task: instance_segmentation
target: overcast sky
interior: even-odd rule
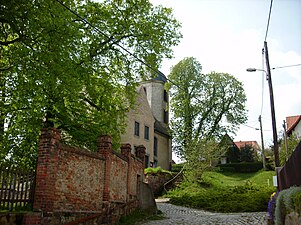
[[[174,47],[175,58],[171,60],[165,59],[160,69],[167,77],[171,67],[176,64],[185,57],[195,57],[202,65],[204,74],[212,71],[230,73],[243,83],[247,98],[248,122],[242,126],[233,141],[248,141],[255,140],[261,145],[260,132],[253,128],[259,128],[258,116],[262,113],[265,146],[272,145],[272,127],[268,84],[262,72],[245,72],[250,67],[262,69],[262,50],[264,42],[270,4],[270,0],[150,0],[155,5],[160,4],[164,6],[173,8],[176,19],[182,23],[182,30],[183,38],[178,46]],[[271,68],[297,64],[301,64],[301,0],[274,0],[273,4],[267,41]],[[279,68],[271,71],[274,93],[277,128],[277,133],[281,133],[283,120],[288,116],[301,114],[301,66],[286,68]],[[263,84],[263,105],[262,102],[262,82]]]

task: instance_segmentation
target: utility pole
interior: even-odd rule
[[[263,132],[262,127],[261,114],[258,119],[260,124],[261,138],[262,152],[263,169],[266,170],[265,156],[264,147]]]
[[[284,135],[284,139],[286,152],[286,162],[288,159],[288,146],[287,137],[286,126],[286,122],[287,121],[283,120]]]
[[[279,147],[277,137],[276,121],[275,116],[274,100],[272,83],[270,66],[269,61],[269,57],[268,52],[267,43],[268,42],[264,41],[264,50],[266,62],[267,72],[267,78],[269,86],[270,99],[271,113],[272,121],[273,139],[273,146],[275,163],[275,167],[279,167],[280,166],[279,157]]]

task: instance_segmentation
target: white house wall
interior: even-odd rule
[[[299,121],[299,122],[295,128],[292,133],[294,133],[292,134],[298,137],[296,138],[300,138],[301,136],[301,121]]]

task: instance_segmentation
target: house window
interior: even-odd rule
[[[134,135],[139,136],[139,132],[140,126],[139,122],[136,122],[135,120],[134,134]]]
[[[144,139],[149,140],[149,127],[147,126],[145,126],[144,131]]]
[[[165,111],[162,113],[164,113],[163,118],[164,116],[163,120],[164,118],[164,123],[168,123],[168,111],[163,110]]]
[[[157,156],[158,152],[158,140],[155,136],[154,138],[154,156]]]
[[[164,90],[164,101],[167,102],[168,102],[168,94],[166,90]]]

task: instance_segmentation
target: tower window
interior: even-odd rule
[[[155,136],[154,138],[154,156],[157,156],[158,154],[158,140]]]
[[[166,90],[164,90],[164,101],[167,102],[168,102],[168,94]]]
[[[139,136],[139,132],[140,126],[139,122],[136,122],[135,120],[134,134],[134,135]]]
[[[163,113],[165,114],[163,115],[164,123],[166,123],[167,125],[168,121],[168,111],[163,110],[165,111]]]
[[[144,139],[149,140],[149,127],[147,126],[145,126],[144,131]]]

